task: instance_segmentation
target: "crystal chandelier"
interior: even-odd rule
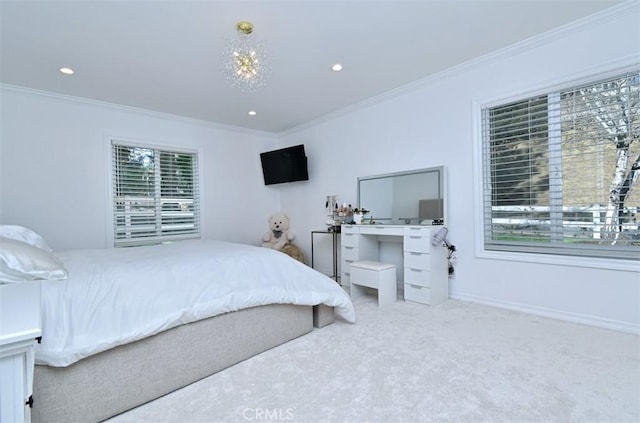
[[[237,23],[237,37],[233,39],[226,39],[225,55],[226,59],[224,66],[225,73],[232,86],[236,87],[245,92],[252,92],[265,85],[267,79],[270,73],[266,52],[263,44],[255,42],[250,38],[253,31],[253,26],[250,22],[242,21]]]

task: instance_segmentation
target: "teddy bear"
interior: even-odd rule
[[[280,250],[294,238],[294,233],[289,229],[290,219],[285,213],[275,213],[268,218],[269,226],[269,231],[265,232],[262,238],[263,242],[262,247],[271,248],[278,250]]]

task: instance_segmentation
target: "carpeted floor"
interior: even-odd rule
[[[266,352],[176,392],[111,419],[108,423],[151,422],[238,422],[255,421],[326,422],[545,422],[615,423],[640,421],[640,337],[633,335],[453,300],[433,308],[400,301],[385,309],[377,308],[374,296],[355,303],[358,321],[355,325],[339,322]]]

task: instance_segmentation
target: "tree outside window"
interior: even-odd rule
[[[177,239],[199,237],[199,217],[197,163],[197,155],[191,152],[169,151],[163,149],[126,145],[115,142],[112,144],[113,160],[114,236],[116,246],[123,245],[135,245],[161,242]]]
[[[640,195],[635,188],[640,174],[640,78],[637,71],[593,84],[571,88],[483,110],[485,185],[485,247],[489,249],[528,252],[566,254],[601,257],[637,258],[640,251],[639,211]]]

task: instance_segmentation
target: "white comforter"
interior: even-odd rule
[[[62,367],[115,346],[138,340],[176,326],[227,312],[255,306],[277,303],[309,305],[325,304],[334,307],[337,315],[350,322],[355,320],[354,309],[349,297],[335,281],[280,252],[271,249],[211,240],[196,240],[155,246],[96,250],[76,250],[57,254],[69,272],[69,279],[62,281],[42,281],[42,318],[43,322],[42,343],[36,346],[36,363]]]

